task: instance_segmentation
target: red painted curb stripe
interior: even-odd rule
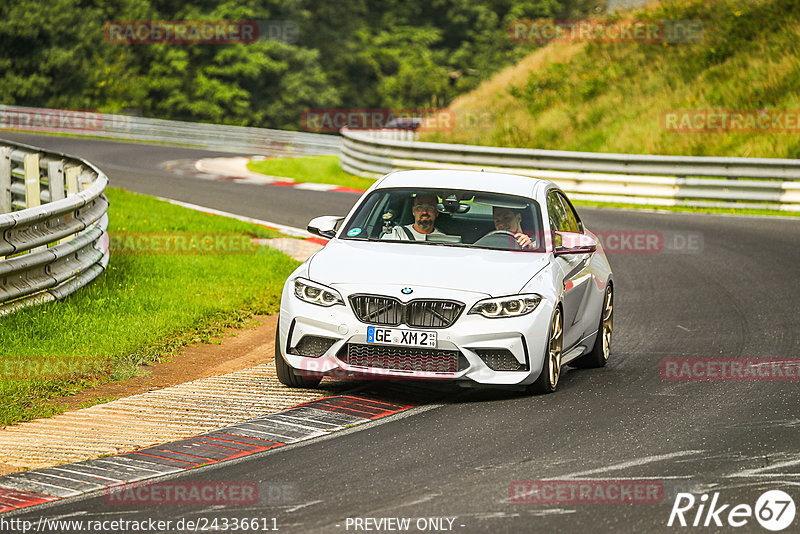
[[[232,442],[225,442],[211,438],[211,439],[217,443],[209,443],[207,438],[197,437],[199,438],[194,438],[194,442],[204,445],[208,447],[214,447],[224,449],[231,451],[236,451],[238,452],[246,449],[232,447],[226,443],[232,444]]]
[[[58,497],[31,492],[0,487],[0,513],[35,505],[58,500]]]
[[[355,193],[359,194],[363,194],[366,190],[341,186],[332,189],[332,191],[339,192]]]
[[[205,436],[200,436],[160,445],[138,451],[139,454],[147,454],[155,457],[171,459],[179,461],[191,462],[195,464],[183,468],[190,469],[199,465],[204,465],[222,462],[268,450],[286,444],[279,442],[263,441],[264,445],[258,445],[240,441],[234,441],[240,437],[233,435],[229,435],[229,441],[224,441],[218,438]],[[226,447],[225,443],[236,443],[242,447],[237,448]]]
[[[301,406],[311,407],[370,419],[377,419],[403,411],[415,407],[415,405],[406,405],[394,404],[367,398],[352,396],[341,395],[339,396],[329,397],[308,402],[300,405]]]
[[[192,460],[185,460],[197,463],[195,460],[200,460],[199,465],[203,465],[207,463],[212,463],[216,461],[216,459],[203,456],[196,455],[185,452],[183,452],[165,449],[157,449],[153,452],[160,454],[168,454],[188,457],[188,458]],[[183,461],[182,459],[177,461]],[[221,459],[228,458],[225,457]]]
[[[149,458],[155,458],[163,461],[159,462],[154,462],[173,467],[177,467],[185,469],[198,466],[203,464],[200,462],[191,462],[187,460],[179,460],[153,454],[137,451],[129,454],[132,456],[145,456]],[[176,464],[187,464],[186,466],[182,465],[173,465]],[[148,460],[152,462],[154,460]]]

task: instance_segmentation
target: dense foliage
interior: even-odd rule
[[[311,0],[194,0],[189,2],[166,0],[16,0],[0,3],[0,103],[8,104],[131,113],[154,117],[297,129],[303,109],[335,107],[416,107],[441,106],[531,50],[531,46],[512,42],[507,35],[510,21],[522,18],[555,17],[568,18],[599,8],[603,0],[342,0],[327,2]],[[246,44],[113,44],[103,37],[107,21],[141,21],[226,20],[288,21],[297,26],[296,40],[260,40]]]

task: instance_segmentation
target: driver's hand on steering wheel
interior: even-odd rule
[[[533,243],[529,236],[521,232],[514,233],[515,238],[520,247],[524,248],[534,248]]]

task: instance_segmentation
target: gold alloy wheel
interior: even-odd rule
[[[556,388],[560,375],[562,352],[563,331],[561,317],[561,311],[558,307],[554,314],[551,326],[551,333],[548,348],[548,362],[549,384],[552,390]]]
[[[602,331],[602,354],[605,361],[607,361],[610,355],[611,340],[613,328],[613,291],[611,286],[609,286],[605,294],[602,321],[601,325]]]

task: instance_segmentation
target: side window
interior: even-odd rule
[[[574,209],[564,195],[559,193],[558,195],[566,220],[567,227],[566,231],[578,233],[582,232],[582,225]]]
[[[374,194],[367,199],[365,203],[359,211],[355,219],[349,224],[348,231],[354,228],[358,228],[365,233],[358,233],[355,235],[360,238],[369,237],[373,235],[374,228],[373,215],[376,211],[376,207],[383,202],[382,195]]]
[[[568,231],[569,224],[567,220],[567,216],[563,206],[557,194],[555,191],[551,191],[548,195],[547,200],[547,209],[551,227],[551,231]]]

